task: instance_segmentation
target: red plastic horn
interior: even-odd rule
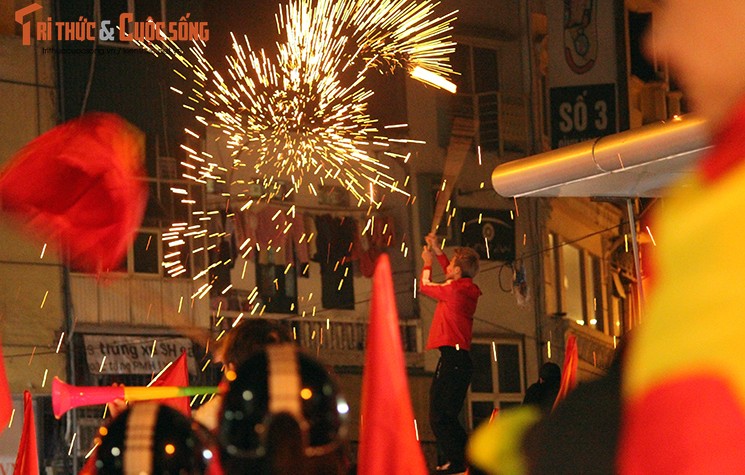
[[[206,394],[213,394],[218,392],[218,387],[213,386],[195,387],[162,386],[142,387],[108,386],[73,386],[62,381],[58,377],[54,377],[52,384],[52,403],[54,415],[58,419],[69,410],[77,407],[104,404],[120,399],[130,401],[154,400]]]

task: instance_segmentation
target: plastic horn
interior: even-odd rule
[[[156,400],[204,394],[213,394],[220,391],[217,386],[192,387],[164,386],[151,386],[147,387],[135,386],[131,387],[121,386],[76,386],[70,385],[55,377],[52,383],[52,402],[54,415],[58,419],[69,410],[77,407],[104,404],[120,399],[130,401]]]

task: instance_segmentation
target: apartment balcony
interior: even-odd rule
[[[530,136],[529,127],[530,113],[528,101],[525,97],[519,95],[502,93],[498,91],[491,91],[482,93],[470,94],[456,94],[452,97],[447,118],[447,131],[454,117],[473,118],[477,127],[476,144],[483,151],[496,153],[501,157],[512,154],[523,156],[529,153],[530,147]],[[449,139],[449,131],[440,137],[441,145],[446,144]]]
[[[565,343],[571,335],[575,336],[577,344],[579,361],[578,363],[579,381],[604,375],[609,368],[614,358],[617,342],[615,338],[566,318],[555,318],[544,330],[544,338],[554,335],[551,343],[553,356],[551,360],[561,365],[564,359],[564,353]],[[545,331],[550,328],[550,333]]]
[[[206,328],[209,323],[209,301],[190,298],[197,289],[197,284],[190,279],[175,279],[127,274],[114,274],[109,281],[102,282],[95,277],[82,274],[72,274],[70,280],[74,316],[77,323],[120,326],[167,327],[179,327],[196,326]]]
[[[294,316],[290,318],[283,318],[275,316],[269,316],[265,318],[276,318],[289,324],[293,331],[293,335],[300,346],[320,358],[326,363],[333,366],[361,367],[364,361],[365,345],[367,334],[368,322],[352,318],[328,318],[305,316],[307,317]],[[417,319],[399,321],[401,339],[406,361],[407,367],[424,367],[422,321]],[[240,314],[233,311],[227,311],[220,314],[212,313],[213,330],[221,331],[231,325]],[[245,316],[241,318],[256,318],[251,316]]]

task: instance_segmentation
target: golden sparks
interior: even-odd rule
[[[361,204],[368,200],[375,205],[373,188],[408,194],[370,150],[371,146],[388,148],[392,143],[423,143],[415,140],[382,136],[375,119],[367,113],[368,100],[375,94],[364,84],[368,73],[402,70],[421,82],[455,92],[455,86],[447,79],[454,74],[448,57],[456,47],[450,36],[456,11],[437,17],[434,2],[405,0],[298,0],[282,6],[276,16],[277,29],[282,39],[277,44],[276,55],[252,48],[249,38],[231,33],[232,47],[227,71],[218,71],[204,56],[204,43],[195,40],[186,51],[169,39],[138,44],[150,53],[168,58],[176,65],[174,71],[183,81],[183,87],[171,87],[202,125],[216,129],[231,152],[234,169],[246,167],[260,177],[260,184],[268,196],[287,196],[306,184],[311,192],[316,192],[310,179],[334,181],[349,191]],[[188,158],[183,163],[183,177],[205,184],[209,181],[223,183],[230,170],[214,162],[209,154],[182,144]],[[385,155],[406,160],[411,156],[392,152]],[[287,179],[291,187],[287,191],[276,182]],[[197,139],[199,134],[187,129],[185,133]],[[173,189],[178,194],[189,194],[183,189]],[[390,128],[403,128],[407,124],[394,124]]]
[[[75,432],[72,437],[70,445],[68,451],[68,456],[70,456],[74,447],[75,441],[77,437],[77,432]]]
[[[56,349],[55,353],[59,353],[64,337],[65,332],[62,332],[59,339]]]

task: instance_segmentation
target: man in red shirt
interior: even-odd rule
[[[472,365],[469,353],[471,344],[473,317],[481,291],[472,279],[479,271],[479,256],[472,248],[455,248],[453,260],[449,260],[438,245],[434,234],[429,234],[425,239],[428,245],[422,252],[423,268],[419,292],[437,300],[426,349],[439,349],[440,357],[430,391],[430,424],[436,438],[438,450],[438,474],[454,474],[465,472],[465,447],[468,435],[458,420],[471,379]],[[433,252],[445,273],[446,282],[442,283],[431,282]]]

